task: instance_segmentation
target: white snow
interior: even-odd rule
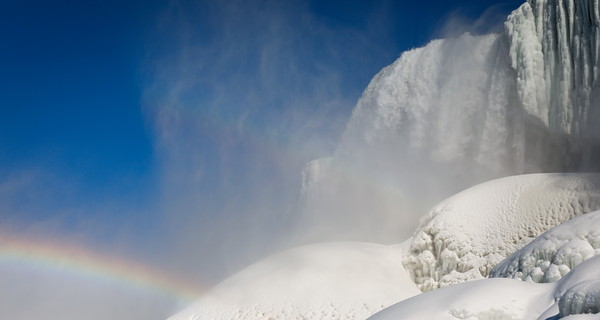
[[[524,247],[515,252],[509,257],[494,267],[490,274],[490,277],[516,278],[522,280],[532,282],[553,282],[559,280],[576,265],[600,253],[600,211],[595,211],[568,221],[546,232]]]
[[[486,277],[492,268],[505,258],[547,230],[574,217],[600,208],[600,174],[532,174],[503,178],[484,183],[468,189],[436,205],[424,219],[414,235],[404,264],[421,290],[425,291],[462,282]]]
[[[419,295],[396,304],[376,314],[369,319],[373,320],[422,319],[468,319],[475,320],[498,319],[536,319],[540,320],[557,319],[598,319],[600,308],[600,255],[587,260],[576,267],[564,278],[555,283],[549,284],[532,283],[500,278],[486,279],[455,285]],[[594,316],[569,316],[595,312]]]
[[[402,250],[400,246],[387,246],[363,243],[324,243],[295,248],[263,260],[243,270],[217,286],[189,308],[170,318],[172,320],[224,319],[228,320],[239,319],[363,319],[398,301],[420,293],[402,266]]]

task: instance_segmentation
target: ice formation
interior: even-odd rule
[[[600,210],[568,221],[546,232],[528,244],[494,267],[490,273],[490,277],[499,277],[514,278],[531,282],[554,282],[560,279],[576,265],[600,253]]]
[[[402,248],[398,246],[387,246],[363,243],[324,243],[295,248],[261,261],[241,271],[216,287],[189,308],[170,318],[170,320],[190,320],[209,319],[213,320],[292,319],[363,319],[398,301],[420,293],[402,266]]]
[[[543,232],[574,217],[600,208],[600,174],[532,174],[502,178],[484,183],[468,189],[436,205],[423,220],[414,235],[404,264],[421,290],[425,291],[466,281],[486,277],[493,267],[515,251],[528,243]]]
[[[336,153],[322,165],[312,164],[305,169],[307,177],[314,168],[319,168],[319,179],[305,184],[303,213],[309,221],[329,217],[324,223],[336,231],[336,221],[350,221],[339,228],[345,236],[375,241],[394,241],[399,235],[408,235],[417,225],[416,213],[424,212],[441,199],[477,183],[504,176],[523,173],[598,170],[600,162],[594,161],[600,154],[600,63],[600,4],[594,0],[529,0],[508,17],[503,33],[480,36],[464,35],[457,38],[431,41],[427,46],[403,53],[399,59],[375,76],[357,104]],[[371,232],[366,234],[363,228],[348,228],[351,224],[365,226]]]
[[[498,319],[516,320],[527,319],[547,320],[552,319],[598,319],[600,308],[600,255],[587,260],[574,268],[569,274],[556,283],[548,284],[531,283],[500,278],[486,279],[455,285],[419,295],[400,302],[372,316],[369,320],[424,319],[475,319],[479,320]]]

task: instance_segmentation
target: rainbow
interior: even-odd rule
[[[0,266],[4,264],[15,264],[19,266],[30,266],[36,269],[40,268],[45,271],[59,272],[73,276],[80,276],[93,281],[114,282],[138,290],[172,298],[182,303],[187,303],[199,297],[203,290],[198,286],[160,270],[154,269],[146,265],[120,257],[92,252],[82,247],[56,242],[27,239],[3,233],[0,236]]]

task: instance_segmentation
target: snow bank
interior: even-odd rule
[[[170,318],[170,320],[231,319],[335,319],[363,319],[396,302],[420,293],[402,266],[402,249],[398,246],[386,246],[363,243],[325,243],[296,248],[276,255],[261,261],[236,274],[216,287],[189,308]]]
[[[547,230],[572,218],[600,208],[600,174],[532,174],[498,179],[472,187],[436,205],[424,219],[415,233],[404,263],[411,276],[422,291],[426,291],[462,282],[486,277],[493,267],[514,252]]]
[[[570,220],[546,232],[524,247],[520,249],[492,269],[490,277],[516,278],[522,280],[532,282],[554,282],[560,279],[576,265],[600,253],[600,210]]]
[[[555,283],[532,283],[500,278],[486,279],[455,285],[419,295],[396,304],[372,316],[369,320],[426,319],[471,319],[475,320],[496,319],[536,319],[540,320],[557,319],[598,319],[600,308],[600,255],[587,260],[576,267],[566,276]]]
[[[504,319],[508,320],[535,319],[553,302],[552,285],[542,285],[522,282],[509,279],[485,279],[444,288],[419,295],[396,304],[374,315],[370,320],[391,320],[406,319],[410,320],[425,319],[470,319],[475,320]]]

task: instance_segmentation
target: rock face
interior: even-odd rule
[[[322,163],[317,180],[306,182],[303,191],[303,213],[309,221],[320,219],[326,227],[336,231],[337,221],[349,221],[339,228],[346,238],[376,241],[398,241],[398,235],[408,235],[417,224],[417,217],[441,199],[477,183],[509,175],[538,172],[593,171],[600,169],[600,79],[600,4],[593,0],[529,0],[508,17],[503,33],[480,36],[465,35],[451,39],[434,40],[426,46],[403,53],[401,57],[374,77],[357,104],[335,155]],[[306,170],[311,171],[315,166],[313,162]],[[352,225],[366,226],[352,229]]]
[[[414,235],[404,262],[405,266],[420,289],[426,291],[462,282],[486,277],[497,264],[547,230],[577,216],[600,209],[600,174],[532,174],[498,179],[468,189],[436,205],[424,219]]]

